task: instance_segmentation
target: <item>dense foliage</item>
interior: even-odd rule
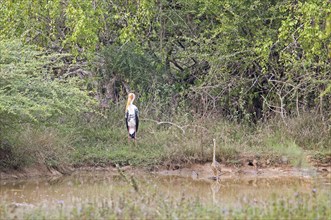
[[[0,133],[0,145],[4,144],[4,134],[14,122],[19,124],[37,122],[56,124],[52,119],[62,118],[62,126],[67,116],[80,112],[85,114],[83,120],[90,117],[90,104],[97,99],[102,109],[110,109],[107,115],[121,122],[122,117],[115,105],[122,104],[128,92],[133,91],[137,94],[138,106],[141,110],[141,116],[150,119],[164,120],[187,124],[191,119],[224,118],[245,124],[259,123],[280,115],[286,127],[293,116],[303,119],[309,113],[315,114],[314,118],[320,119],[318,127],[324,130],[318,134],[330,134],[331,90],[331,4],[329,0],[248,0],[244,1],[238,0],[130,0],[126,1],[86,0],[20,1],[2,0],[0,8]],[[323,149],[328,141],[323,139]]]
[[[89,1],[83,0],[61,1],[12,1],[4,0],[1,8],[0,27],[2,38],[19,37],[30,43],[59,52],[65,52],[73,54],[78,62],[87,59],[93,62],[100,74],[99,92],[104,99],[116,101],[129,90],[135,90],[144,101],[159,102],[163,100],[162,104],[172,108],[181,106],[182,101],[200,115],[207,115],[214,111],[233,119],[255,120],[279,114],[284,118],[292,114],[298,115],[301,111],[317,110],[322,114],[328,114],[330,103],[330,14],[331,6],[329,0],[283,1],[232,1],[227,0],[219,1],[184,0],[170,1],[166,0],[156,1]],[[96,53],[107,59],[94,59]],[[152,96],[162,96],[157,100]]]
[[[9,124],[14,124],[16,119],[21,123],[35,121],[44,121],[50,118],[64,113],[86,111],[90,109],[87,107],[93,103],[86,93],[80,89],[79,82],[75,77],[68,78],[68,76],[58,77],[53,73],[54,69],[64,67],[63,62],[61,60],[66,54],[47,53],[32,46],[22,44],[20,41],[12,41],[1,41],[0,50],[0,127]],[[4,122],[8,119],[8,123]]]
[[[61,137],[52,129],[43,127],[56,124],[60,116],[64,116],[68,117],[81,112],[92,112],[95,101],[88,96],[87,91],[84,91],[82,85],[83,81],[79,78],[70,74],[64,73],[61,77],[56,74],[56,69],[65,69],[69,68],[64,64],[63,60],[69,56],[68,54],[60,54],[52,52],[47,52],[34,46],[25,45],[20,40],[3,40],[0,44],[0,160],[0,169],[2,166],[17,167],[25,165],[30,162],[35,162],[36,158],[42,163],[58,160],[59,158],[64,159],[68,152],[68,141],[65,137]],[[40,128],[35,130],[33,126]]]

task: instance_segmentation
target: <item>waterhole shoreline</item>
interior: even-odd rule
[[[210,163],[194,163],[196,164],[169,166],[153,166],[152,168],[128,166],[124,166],[119,168],[112,166],[91,166],[69,167],[62,168],[61,170],[54,168],[50,168],[44,165],[33,166],[17,170],[8,170],[0,171],[0,180],[28,179],[32,178],[49,177],[55,177],[74,174],[72,173],[87,172],[94,172],[103,171],[109,175],[116,175],[119,173],[119,169],[124,172],[131,175],[138,174],[144,174],[151,173],[159,175],[166,175],[185,177],[189,177],[193,179],[197,179],[214,180],[210,166]],[[320,175],[324,177],[331,178],[331,164],[317,164],[304,167],[296,167],[289,165],[284,165],[261,167],[252,166],[248,164],[248,165],[239,167],[222,165],[221,178],[228,179],[228,178],[245,177],[277,178],[282,177],[301,177],[308,178],[312,176]]]
[[[86,166],[73,169],[70,175],[65,176],[57,171],[50,170],[46,173],[49,177],[44,175],[28,179],[16,179],[0,181],[0,219],[220,219],[273,219],[277,218],[292,219],[327,219],[331,216],[329,207],[330,197],[331,174],[327,167],[325,172],[316,167],[298,168],[287,166],[258,167],[249,165],[239,167],[222,165],[222,171],[220,181],[214,181],[209,163],[170,167],[162,166],[147,169],[130,166],[120,167],[94,167]],[[33,174],[40,174],[40,168],[36,169]]]

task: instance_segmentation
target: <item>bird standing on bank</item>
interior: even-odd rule
[[[130,138],[135,140],[136,141],[137,134],[139,123],[139,113],[138,109],[133,103],[133,102],[135,98],[135,94],[133,93],[129,93],[126,107],[125,116],[126,125],[128,132],[128,139],[130,142]]]
[[[221,173],[221,167],[220,162],[219,164],[216,160],[216,141],[217,140],[213,139],[213,161],[211,165],[212,170],[215,178],[216,178],[217,182],[219,179],[219,177]]]

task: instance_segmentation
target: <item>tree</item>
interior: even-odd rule
[[[58,77],[54,75],[52,70],[62,66],[61,58],[63,58],[64,54],[48,53],[33,46],[24,44],[18,40],[7,40],[5,41],[0,41],[0,126],[11,126],[16,123],[33,122],[41,122],[65,114],[71,114],[77,112],[91,111],[94,101],[88,96],[87,91],[82,90],[81,86],[82,82],[78,77],[65,77],[65,75]]]

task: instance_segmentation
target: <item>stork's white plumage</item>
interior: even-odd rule
[[[136,140],[136,135],[138,130],[139,122],[139,113],[138,109],[133,103],[133,102],[135,98],[135,94],[131,93],[129,93],[126,107],[125,118],[127,128],[129,135],[128,137],[132,139]]]

